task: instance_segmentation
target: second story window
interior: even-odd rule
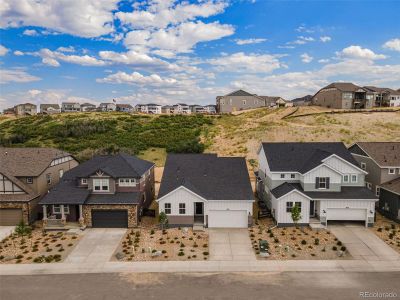
[[[357,181],[357,175],[353,174],[352,176],[351,174],[351,181],[352,183],[356,183]]]
[[[95,191],[99,192],[104,191],[108,192],[109,190],[109,180],[107,179],[93,179],[93,185],[94,191]]]
[[[366,163],[362,162],[361,162],[360,166],[361,164],[361,169],[364,170],[366,170]]]
[[[343,175],[343,181],[344,183],[348,183],[349,181],[349,175]]]
[[[119,181],[119,186],[135,186],[136,184],[135,179],[131,178],[120,178]]]
[[[50,185],[52,181],[51,176],[51,174],[46,174],[46,181],[48,185]]]
[[[388,174],[392,175],[396,173],[395,171],[397,170],[394,168],[389,168],[388,170]]]
[[[285,178],[285,174],[280,174],[280,178],[283,179]]]
[[[82,178],[81,180],[81,184],[83,185],[87,185],[88,183],[86,178]]]
[[[316,189],[329,189],[330,178],[328,177],[316,177]]]
[[[29,184],[33,184],[33,177],[27,177],[26,179],[26,183]]]
[[[291,178],[294,179],[295,178],[295,174],[291,174]]]

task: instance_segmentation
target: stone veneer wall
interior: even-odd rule
[[[86,226],[91,227],[92,227],[92,216],[91,211],[94,210],[116,210],[127,209],[128,211],[128,226],[129,228],[136,227],[138,224],[137,211],[137,205],[83,205],[83,215],[84,221]]]
[[[25,224],[29,224],[29,206],[27,202],[0,202],[0,208],[8,208],[10,209],[15,208],[13,209],[21,208],[22,210],[23,220]]]

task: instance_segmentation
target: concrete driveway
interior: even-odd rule
[[[14,231],[16,226],[0,226],[0,241],[7,237],[8,236]]]
[[[76,247],[72,251],[68,256],[65,261],[65,263],[103,263],[108,262],[116,249],[127,230],[123,228],[93,228],[91,229],[86,229],[83,236]]]
[[[389,261],[400,260],[400,255],[377,236],[369,229],[361,225],[354,225],[345,224],[341,225],[333,225],[328,227],[331,231],[339,240],[343,242],[354,259],[367,260],[372,260]]]
[[[209,242],[210,260],[215,261],[232,261],[230,260],[239,261],[243,261],[256,260],[247,229],[209,229]]]

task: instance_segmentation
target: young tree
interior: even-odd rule
[[[158,217],[159,221],[159,222],[161,226],[161,229],[164,230],[164,229],[168,224],[168,219],[166,213],[162,211],[161,213],[160,211],[159,218]]]
[[[32,229],[32,228],[24,223],[24,221],[21,221],[17,226],[15,230],[15,233],[20,236],[22,237],[31,233]]]
[[[291,216],[294,223],[296,227],[297,229],[298,227],[298,223],[301,219],[302,218],[301,213],[300,207],[296,204],[292,207],[291,212]]]

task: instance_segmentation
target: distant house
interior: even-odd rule
[[[176,114],[191,114],[192,111],[191,110],[190,106],[184,103],[178,103],[174,105],[173,106],[173,113]]]
[[[145,104],[137,104],[134,109],[136,112],[147,113],[147,105]]]
[[[400,105],[400,91],[398,91],[388,88],[382,88],[371,86],[365,86],[363,87],[371,93],[372,93],[375,106],[382,107],[399,107]]]
[[[198,105],[194,104],[196,105],[190,105],[191,112],[194,113],[205,113],[205,110],[203,106],[202,105]]]
[[[173,113],[173,108],[174,110],[173,106],[169,105],[164,105],[166,106],[162,106],[162,113],[165,114],[169,114]]]
[[[114,103],[101,103],[99,106],[99,110],[105,112],[116,111],[116,104]]]
[[[81,109],[80,103],[76,102],[62,102],[61,108],[61,112],[68,113],[74,112],[78,112],[82,110]]]
[[[61,111],[59,104],[40,104],[40,113],[43,114],[49,114],[47,115],[54,114],[62,112]]]
[[[359,162],[362,168],[368,172],[365,179],[367,188],[373,191],[379,199],[378,207],[380,212],[386,216],[396,221],[400,221],[400,189],[400,142],[358,142],[348,148],[355,160]]]
[[[207,114],[215,114],[216,112],[216,106],[214,105],[208,105],[204,106],[204,112]]]
[[[37,113],[37,107],[35,104],[29,103],[25,103],[23,104],[19,104],[15,106],[14,105],[14,109],[15,115],[19,116],[23,116],[30,115],[28,116],[36,115]]]
[[[313,96],[312,100],[312,104],[314,105],[338,109],[353,109],[372,108],[374,104],[373,94],[366,89],[356,85],[352,83],[340,82],[335,82],[325,87],[320,90]]]
[[[313,223],[328,225],[330,221],[361,221],[367,226],[372,226],[374,222],[375,206],[378,197],[365,187],[365,176],[367,172],[361,168],[343,143],[335,142],[323,142],[321,143],[263,143],[258,151],[259,169],[256,187],[259,197],[265,201],[273,216],[278,226],[284,226],[295,225],[291,216],[292,209],[295,205],[300,209],[302,217],[299,223],[306,225]]]
[[[80,105],[80,106],[82,112],[87,112],[96,111],[96,105],[89,103],[84,103]]]
[[[68,153],[63,151],[51,148],[0,148],[0,226],[5,225],[16,225],[22,220],[27,224],[36,221],[41,211],[38,205],[40,198],[47,194],[48,190],[58,183],[61,177],[69,170],[77,166],[78,162]]]
[[[256,95],[257,94],[251,94],[243,90],[238,90],[223,96],[217,96],[216,103],[217,111],[221,113],[230,113],[236,111],[249,109],[263,107],[270,105],[266,105],[266,101],[265,97]]]
[[[149,104],[147,104],[147,113],[152,114],[161,114],[162,112],[162,105],[151,103]]]
[[[132,105],[128,104],[117,104],[116,106],[116,110],[120,112],[127,112],[129,113],[133,111],[133,109]]]
[[[60,181],[39,203],[43,209],[43,222],[46,228],[55,223],[62,226],[67,222],[79,223],[83,226],[104,228],[131,227],[137,227],[144,208],[148,208],[154,199],[154,163],[121,153],[116,155],[96,156],[66,173]]]
[[[10,107],[12,108],[7,108],[3,110],[3,114],[6,115],[15,115],[14,107]]]
[[[164,212],[168,216],[169,225],[176,226],[186,226],[199,225],[211,228],[246,228],[252,224],[252,220],[254,197],[250,181],[245,158],[241,157],[219,157],[215,154],[168,154],[165,165],[157,201],[160,212]]]
[[[311,95],[306,95],[306,96],[298,98],[292,99],[291,101],[293,104],[293,106],[306,106],[311,105],[311,100],[313,96]]]

